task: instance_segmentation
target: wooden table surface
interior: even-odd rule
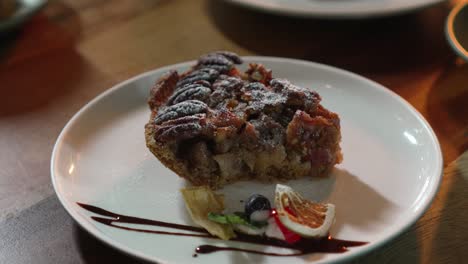
[[[355,72],[378,82],[402,96],[424,115],[435,131],[440,141],[446,166],[453,163],[446,171],[440,190],[431,207],[415,225],[382,248],[354,262],[362,263],[461,263],[468,260],[468,172],[454,162],[468,147],[468,67],[455,56],[444,39],[444,22],[452,3],[444,3],[412,13],[395,17],[366,20],[344,21],[287,18],[260,13],[213,0],[115,0],[109,1],[87,0],[50,0],[48,5],[20,30],[0,36],[0,192],[0,263],[93,263],[99,261],[126,263],[138,261],[118,252],[99,242],[76,225],[58,203],[50,184],[49,163],[53,145],[60,131],[72,115],[91,99],[113,85],[139,73],[165,65],[193,59],[204,53],[214,50],[231,50],[242,55],[261,55],[290,57],[325,63]]]

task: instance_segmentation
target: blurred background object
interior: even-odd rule
[[[17,4],[16,0],[1,0],[0,3],[0,19],[6,19],[11,16],[14,12],[16,8]]]
[[[446,36],[449,43],[455,52],[460,56],[466,61],[468,62],[468,2],[461,2],[456,6],[455,6],[448,16],[446,26]]]
[[[22,25],[26,21],[34,14],[38,11],[46,4],[46,0],[0,0],[0,34],[10,31]]]
[[[371,18],[396,15],[406,13],[417,10],[446,1],[447,0],[413,0],[409,1],[395,0],[354,0],[350,1],[334,0],[224,0],[245,7],[275,14],[285,15],[299,17],[334,19],[354,19]]]

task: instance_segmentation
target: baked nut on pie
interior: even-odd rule
[[[243,62],[237,54],[223,51],[202,55],[196,64],[188,71],[180,74],[175,71],[169,71],[159,79],[151,90],[148,101],[151,111],[151,117],[145,127],[146,143],[151,152],[166,166],[195,185],[207,185],[215,189],[239,180],[256,180],[265,182],[282,181],[308,176],[312,177],[325,175],[336,164],[341,162],[342,156],[339,144],[341,137],[339,116],[320,105],[321,96],[312,90],[294,85],[287,80],[273,78],[271,71],[260,64],[250,64],[246,73],[242,73],[234,66]]]

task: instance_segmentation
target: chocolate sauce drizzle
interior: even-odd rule
[[[237,237],[231,240],[254,244],[291,249],[297,252],[286,254],[276,253],[232,247],[224,247],[209,245],[200,245],[195,250],[194,258],[198,254],[206,254],[221,251],[237,251],[272,256],[296,256],[314,253],[341,253],[346,252],[348,247],[364,246],[367,242],[352,241],[336,239],[330,236],[320,239],[303,238],[298,242],[293,244],[289,244],[285,241],[276,239],[259,236],[253,236],[240,233],[237,233]],[[126,230],[148,233],[179,236],[203,237],[207,238],[220,239],[209,234],[206,230],[202,228],[172,223],[117,214],[95,206],[76,202],[79,206],[87,210],[101,216],[91,216],[92,219],[102,224]],[[157,231],[117,225],[117,223],[124,223],[163,227],[194,232],[196,233],[175,232]]]

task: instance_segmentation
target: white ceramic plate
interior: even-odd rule
[[[55,146],[51,161],[52,182],[60,201],[69,213],[81,226],[101,240],[121,250],[144,259],[166,263],[244,263],[249,261],[256,263],[326,262],[346,259],[372,250],[393,238],[417,220],[428,206],[437,191],[442,171],[442,158],[439,144],[432,130],[423,117],[406,102],[392,92],[376,83],[346,71],[315,63],[289,59],[261,57],[245,57],[245,62],[260,62],[273,70],[274,76],[288,78],[294,83],[317,90],[323,98],[323,105],[340,114],[342,122],[342,146],[344,154],[344,162],[338,166],[328,178],[301,180],[287,183],[309,198],[336,203],[337,220],[330,232],[335,238],[368,241],[369,245],[353,248],[343,254],[313,254],[301,257],[272,257],[234,252],[219,252],[192,258],[195,247],[207,243],[221,245],[247,247],[251,245],[237,242],[224,242],[199,238],[167,236],[134,232],[105,226],[90,219],[93,214],[76,205],[76,201],[95,205],[117,213],[177,223],[193,225],[187,214],[179,191],[186,183],[165,167],[146,149],[144,137],[144,125],[148,120],[150,112],[146,104],[149,89],[157,78],[169,69],[186,70],[191,63],[183,63],[159,69],[137,76],[114,87],[90,102],[73,117],[62,131]],[[238,200],[247,198],[251,193],[261,193],[271,198],[275,185],[241,182],[221,190],[227,197],[227,208],[239,209],[243,206]],[[273,248],[259,248],[268,251]]]
[[[225,0],[233,3],[264,11],[278,14],[302,17],[342,18],[359,18],[385,16],[407,12],[432,5],[446,0],[443,0],[358,0]]]

